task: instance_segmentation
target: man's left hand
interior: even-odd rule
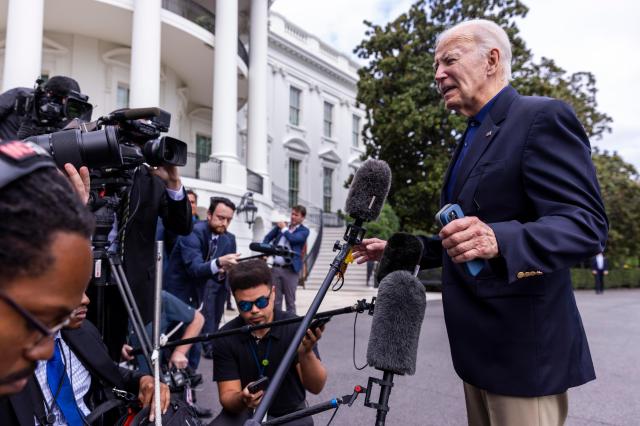
[[[440,231],[439,235],[442,241],[443,248],[446,249],[453,262],[458,263],[463,263],[477,258],[490,259],[499,256],[499,247],[493,229],[476,217],[470,216],[454,220],[448,224]]]
[[[303,339],[298,348],[298,355],[304,355],[310,353],[317,342],[321,337],[325,327],[323,324],[323,326],[315,328],[315,330],[307,329],[306,333]]]
[[[143,407],[150,406],[150,414],[149,419],[152,423],[155,419],[154,390],[154,381],[153,376],[146,375],[140,378],[138,398]],[[165,414],[170,404],[170,392],[169,388],[166,384],[162,383],[160,384],[161,410],[162,414]]]
[[[64,169],[71,184],[75,191],[78,195],[84,204],[86,205],[88,201],[90,193],[90,174],[88,168],[85,166],[81,166],[79,170],[74,167],[71,163],[64,164]]]
[[[182,185],[181,182],[178,167],[174,166],[164,165],[152,169],[152,174],[161,178],[165,183],[168,188],[175,191],[179,190]]]

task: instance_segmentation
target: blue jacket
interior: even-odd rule
[[[295,253],[292,260],[292,265],[293,269],[297,274],[302,268],[303,261],[301,254],[304,246],[309,235],[309,229],[301,224],[296,229],[293,233],[287,232],[282,232],[279,227],[275,226],[273,228],[263,239],[263,243],[277,244],[283,234],[291,246],[291,250]]]
[[[595,374],[585,333],[572,290],[570,267],[602,251],[607,237],[608,224],[591,156],[589,140],[572,109],[563,102],[549,98],[521,96],[509,86],[498,97],[480,126],[462,163],[453,190],[453,201],[459,204],[466,216],[475,216],[493,228],[500,251],[500,256],[485,263],[484,268],[476,278],[466,274],[462,266],[452,262],[438,241],[424,240],[427,247],[421,264],[426,267],[443,265],[443,307],[454,367],[459,376],[468,383],[496,394],[527,397],[557,394],[594,379]],[[459,146],[451,161],[452,165],[460,152]],[[451,172],[451,164],[446,174],[444,188]]]
[[[206,282],[211,279],[224,286],[224,279],[220,279],[219,274],[213,274],[211,270],[211,260],[237,251],[235,237],[232,233],[226,232],[218,237],[216,252],[210,261],[206,261],[212,234],[207,221],[200,221],[194,224],[192,233],[178,238],[171,254],[163,288],[185,302],[198,304],[202,299]]]

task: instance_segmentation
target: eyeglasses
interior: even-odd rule
[[[269,304],[270,298],[272,292],[272,288],[267,296],[262,296],[258,298],[253,301],[237,301],[237,305],[240,311],[247,312],[251,311],[254,304],[257,308],[262,309],[266,308]]]
[[[70,315],[68,316],[62,321],[52,327],[49,327],[24,308],[18,304],[10,297],[3,292],[0,291],[0,297],[6,304],[10,306],[26,321],[29,328],[38,332],[39,336],[34,341],[32,347],[38,346],[43,340],[56,334],[60,330],[69,324],[70,320]]]

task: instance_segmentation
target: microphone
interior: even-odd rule
[[[345,205],[345,211],[357,222],[366,222],[376,220],[380,213],[391,186],[391,171],[388,165],[385,161],[373,159],[369,159],[363,163],[356,173],[350,186]]]
[[[154,117],[159,117],[167,113],[161,109],[157,107],[146,107],[144,108],[134,108],[118,110],[106,115],[106,121],[132,120],[140,119],[144,119]]]
[[[399,270],[407,271],[415,275],[419,267],[424,247],[422,241],[417,237],[408,233],[394,233],[388,240],[378,267],[376,275],[376,280],[379,284],[389,273]]]
[[[384,426],[387,413],[389,409],[388,403],[393,383],[393,374],[410,375],[415,375],[419,336],[426,309],[426,295],[424,287],[416,277],[410,272],[401,269],[390,272],[380,283],[373,316],[370,336],[367,351],[367,363],[371,366],[384,372],[382,380],[370,376],[365,401],[365,406],[377,409],[376,426]],[[378,403],[372,403],[369,399],[373,383],[379,384],[381,388]],[[393,267],[400,268],[401,264]]]
[[[263,243],[253,242],[249,244],[249,249],[256,252],[262,253],[268,256],[281,256],[287,258],[291,257],[299,254],[287,248],[282,246],[277,246],[269,244]]]

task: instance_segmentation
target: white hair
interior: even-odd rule
[[[502,77],[508,82],[511,78],[511,62],[512,58],[511,45],[509,38],[504,29],[492,21],[483,19],[474,19],[459,23],[441,33],[436,40],[436,49],[441,41],[451,36],[455,33],[463,32],[472,36],[479,49],[481,54],[488,54],[490,50],[495,48],[499,50],[500,54],[500,62],[502,70]]]

